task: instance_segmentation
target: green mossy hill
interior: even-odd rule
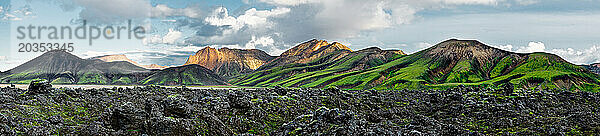
[[[192,65],[187,65],[179,67],[173,67],[162,70],[155,73],[145,79],[140,83],[146,85],[150,84],[159,85],[225,85],[227,84],[221,77],[210,70],[202,66],[195,64],[190,64]]]
[[[294,63],[258,71],[238,79],[230,80],[231,82],[241,86],[252,86],[267,87],[272,86],[295,87],[324,87],[323,85],[330,79],[335,79],[342,75],[353,73],[381,65],[392,60],[396,57],[404,55],[401,51],[393,50],[383,50],[373,47],[350,53],[348,50],[339,50],[313,60],[307,63]]]
[[[452,39],[441,43],[422,51],[406,56],[385,64],[368,70],[362,71],[358,74],[342,78],[327,86],[337,86],[345,88],[362,89],[391,89],[414,88],[438,88],[442,89],[459,85],[480,86],[490,87],[511,86],[518,88],[532,89],[536,88],[541,89],[563,89],[596,91],[600,90],[600,77],[583,68],[570,63],[555,55],[546,53],[538,53],[522,54],[509,52],[491,47],[477,41],[465,40],[456,40]]]
[[[381,54],[386,52],[370,53],[353,52],[348,55],[341,55],[335,52],[319,58],[309,63],[296,63],[261,71],[230,81],[236,85],[247,86],[273,86],[296,87],[325,87],[334,86],[349,89],[377,89],[381,90],[402,89],[406,88],[413,89],[429,88],[442,89],[460,85],[490,87],[495,88],[510,86],[517,88],[532,89],[561,89],[595,91],[600,91],[600,77],[586,69],[572,64],[555,55],[546,53],[533,53],[525,54],[509,52],[495,48],[473,40],[461,40],[451,39],[438,44],[432,47],[410,55],[377,55],[381,57],[372,57],[373,54]]]

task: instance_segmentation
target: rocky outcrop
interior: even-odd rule
[[[47,91],[51,89],[52,87],[52,85],[46,80],[43,79],[39,80],[34,80],[29,84],[27,93],[25,94],[31,95],[47,93]]]
[[[197,64],[212,70],[218,74],[225,77],[237,76],[237,75],[250,72],[258,68],[267,62],[275,58],[260,50],[254,49],[235,49],[225,48],[217,49],[209,47],[205,47],[197,52],[195,55],[191,55],[184,65]]]

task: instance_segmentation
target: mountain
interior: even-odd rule
[[[592,72],[593,72],[600,75],[600,63],[594,63],[596,64],[585,65],[581,65],[586,68]]]
[[[150,84],[165,85],[228,85],[220,76],[216,74],[211,70],[199,65],[195,64],[189,64],[191,65],[186,65],[178,67],[173,67],[162,70],[155,73],[144,79],[141,83],[146,85]]]
[[[353,52],[342,44],[336,43],[329,44],[325,41],[312,40],[301,44],[285,52],[281,56],[266,64],[254,73],[238,79],[231,80],[232,83],[243,86],[273,86],[296,87],[324,87],[323,79],[336,79],[340,75],[357,72],[384,64],[397,58],[406,55],[401,50],[382,50],[376,47],[369,48]]]
[[[335,86],[344,88],[363,89],[391,89],[414,88],[444,88],[460,85],[497,87],[500,86],[511,86],[530,89],[537,88],[547,89],[558,88],[576,90],[600,90],[600,76],[594,74],[583,68],[570,63],[555,55],[546,53],[529,53],[525,54],[509,52],[488,46],[478,41],[468,40],[460,40],[452,39],[438,44],[432,47],[416,53],[402,57],[390,62],[367,70],[344,76],[338,80],[328,80],[333,83],[326,86]]]
[[[235,85],[250,86],[268,86],[279,85],[289,87],[328,87],[333,86],[352,89],[402,89],[437,88],[441,89],[461,85],[491,87],[513,86],[519,88],[541,88],[545,89],[558,88],[577,90],[600,90],[600,76],[596,75],[581,67],[572,64],[553,54],[541,53],[531,53],[525,54],[509,52],[488,46],[478,41],[450,39],[432,47],[410,55],[402,55],[382,57],[377,59],[372,59],[375,65],[355,69],[351,68],[369,61],[367,60],[355,61],[351,58],[360,59],[371,58],[360,51],[354,52],[342,51],[332,52],[307,63],[293,63],[256,72],[234,81]],[[270,63],[280,64],[279,59],[275,59],[265,66],[274,65]],[[310,44],[320,42],[312,40]]]
[[[339,43],[335,42],[330,44],[327,41],[314,39],[300,44],[282,53],[281,55],[270,61],[266,64],[260,67],[258,70],[265,70],[284,65],[296,63],[307,63],[312,61],[320,57],[325,56],[333,52],[341,53],[341,57],[353,51],[351,49]]]
[[[195,55],[191,55],[186,62],[185,65],[197,64],[205,67],[224,77],[232,77],[251,72],[274,58],[263,51],[255,49],[233,49],[225,48],[217,49],[209,47],[205,47],[197,52]]]
[[[100,56],[89,58],[89,59],[93,60],[95,59],[100,60],[106,62],[110,62],[123,61],[128,62],[137,66],[142,67],[148,69],[163,69],[168,67],[166,66],[162,66],[155,64],[146,65],[142,65],[136,62],[131,60],[124,55],[120,54],[122,55],[110,55]]]
[[[94,60],[82,59],[63,50],[54,50],[45,53],[35,58],[4,73],[2,77],[0,77],[0,82],[13,83],[28,83],[32,80],[37,79],[46,79],[54,83],[67,84],[110,84],[117,83],[115,81],[121,79],[128,79],[128,83],[132,83],[136,78],[144,75],[150,73],[150,71],[127,62],[106,62],[98,60]]]

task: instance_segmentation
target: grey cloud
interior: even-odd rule
[[[221,36],[223,35],[223,31],[231,29],[231,26],[229,25],[221,26],[207,25],[203,25],[197,30],[196,35],[199,36],[207,37],[214,36]]]

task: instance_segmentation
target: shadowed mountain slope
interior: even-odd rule
[[[146,85],[150,84],[161,85],[225,85],[227,84],[220,76],[216,74],[211,70],[199,65],[195,64],[188,65],[177,67],[173,67],[162,70],[155,73],[143,80],[141,83]]]
[[[244,86],[273,86],[296,87],[322,87],[326,84],[325,79],[336,79],[340,75],[357,72],[383,64],[403,55],[405,55],[402,51],[396,50],[382,50],[376,47],[369,48],[353,52],[342,44],[337,43],[329,44],[325,41],[312,40],[301,44],[285,52],[279,57],[270,62],[253,73],[242,78],[231,80],[231,83]]]

